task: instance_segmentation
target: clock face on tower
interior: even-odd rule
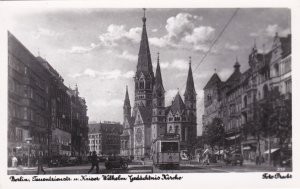
[[[142,139],[142,129],[141,128],[137,128],[135,138],[136,136],[136,141],[137,143],[141,143]]]

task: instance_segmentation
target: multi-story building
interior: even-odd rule
[[[48,74],[46,69],[41,65],[34,55],[33,55],[10,33],[8,33],[8,150],[9,154],[17,150],[18,150],[18,153],[27,154],[30,147],[33,154],[39,153],[44,154],[48,154],[48,139],[49,113],[47,97],[49,92],[47,77]]]
[[[225,146],[230,150],[239,150],[244,156],[245,160],[250,160],[254,161],[258,154],[258,152],[264,153],[268,148],[279,149],[278,140],[274,137],[267,140],[271,140],[272,145],[268,144],[266,139],[262,137],[259,141],[257,137],[250,134],[246,134],[241,131],[243,127],[255,119],[256,106],[267,98],[271,90],[276,90],[280,92],[280,94],[290,98],[291,94],[291,35],[284,37],[280,37],[276,34],[273,42],[272,49],[268,52],[258,53],[256,46],[255,44],[249,56],[249,64],[250,68],[243,73],[238,70],[240,66],[236,60],[234,67],[234,72],[226,81],[222,82],[216,73],[211,77],[204,89],[204,106],[203,125],[205,129],[212,122],[213,118],[220,118],[222,119],[225,131]],[[291,139],[287,140],[291,143]]]
[[[87,110],[84,99],[78,97],[79,104],[77,112],[80,111],[80,117],[81,129],[78,134],[85,137],[73,139],[71,135],[75,129],[72,125],[73,116],[72,113],[72,106],[73,102],[70,93],[72,90],[64,85],[64,80],[54,68],[44,59],[40,56],[36,57],[29,52],[11,33],[8,33],[8,68],[9,66],[8,79],[9,84],[8,93],[8,143],[9,152],[18,151],[18,154],[23,154],[28,155],[29,150],[31,154],[56,155],[71,155],[72,146],[76,149],[76,142],[85,144],[86,148],[85,153],[87,153],[87,121],[88,117],[86,116]]]
[[[74,90],[70,88],[68,89],[68,93],[70,98],[71,104],[71,124],[72,130],[71,134],[72,142],[71,147],[72,145],[72,154],[81,156],[81,155],[85,154],[89,151],[88,148],[88,125],[87,108],[85,99],[79,96],[79,93],[77,85],[76,86]]]
[[[189,62],[189,67],[186,85],[186,89],[184,95],[184,102],[178,92],[171,105],[166,107],[165,102],[165,94],[158,56],[157,63],[156,74],[154,75],[146,27],[146,19],[144,15],[142,19],[143,23],[141,39],[136,72],[134,79],[135,85],[135,95],[133,109],[132,113],[127,88],[123,107],[124,115],[123,133],[121,137],[121,151],[122,155],[131,155],[137,158],[149,157],[151,154],[151,143],[159,136],[166,133],[176,133],[180,135],[181,149],[184,150],[191,150],[193,141],[196,139],[196,130],[197,126],[196,115],[196,94],[191,67],[191,58]]]
[[[94,151],[99,155],[102,154],[108,155],[113,154],[120,154],[120,148],[121,143],[120,140],[120,136],[122,133],[122,126],[120,123],[116,122],[112,122],[104,121],[104,122],[89,124],[89,132],[88,136],[89,140],[89,149],[90,153]]]

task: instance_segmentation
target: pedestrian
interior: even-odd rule
[[[96,171],[97,175],[99,172],[98,157],[96,153],[96,151],[93,151],[91,158],[91,161],[92,165],[89,171],[87,172],[89,173],[93,170],[96,165]]]
[[[16,156],[14,155],[13,154],[12,161],[12,167],[17,168],[18,164],[18,160]]]
[[[42,174],[46,174],[45,170],[43,168],[43,157],[40,155],[38,155],[37,160],[38,167],[37,168],[37,175],[39,175],[40,171],[44,173]]]

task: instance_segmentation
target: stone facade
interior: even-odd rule
[[[197,119],[196,115],[196,94],[191,67],[191,59],[190,59],[188,75],[186,85],[186,89],[184,95],[184,103],[179,93],[179,91],[169,107],[165,105],[165,93],[158,55],[157,62],[156,74],[154,75],[146,28],[146,18],[142,17],[143,26],[136,73],[134,78],[135,86],[135,93],[134,104],[132,112],[127,87],[126,88],[126,92],[123,109],[124,119],[123,128],[123,132],[121,136],[121,155],[132,156],[136,158],[151,157],[151,149],[152,141],[156,139],[157,137],[166,133],[178,133],[181,137],[181,150],[190,150],[193,142],[196,138]]]
[[[234,66],[234,70],[231,76],[225,81],[221,81],[217,73],[213,74],[204,89],[204,108],[203,123],[204,129],[212,122],[213,118],[220,118],[222,119],[225,131],[225,147],[232,151],[234,150],[241,152],[244,156],[245,160],[249,160],[253,161],[257,155],[259,150],[263,153],[268,149],[266,138],[263,138],[258,142],[256,138],[248,134],[245,136],[242,131],[244,125],[254,120],[255,103],[259,103],[264,101],[271,90],[275,90],[279,91],[281,95],[286,96],[286,98],[290,98],[291,94],[291,35],[284,37],[279,37],[276,33],[271,50],[268,52],[259,53],[255,44],[249,55],[249,69],[242,73],[238,70],[240,66],[237,60]],[[270,148],[276,148],[276,138],[270,139],[273,144]]]

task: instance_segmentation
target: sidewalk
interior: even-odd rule
[[[7,170],[9,171],[20,170],[24,169],[22,170],[37,170],[37,167],[27,167],[20,166],[16,167],[8,167]]]

